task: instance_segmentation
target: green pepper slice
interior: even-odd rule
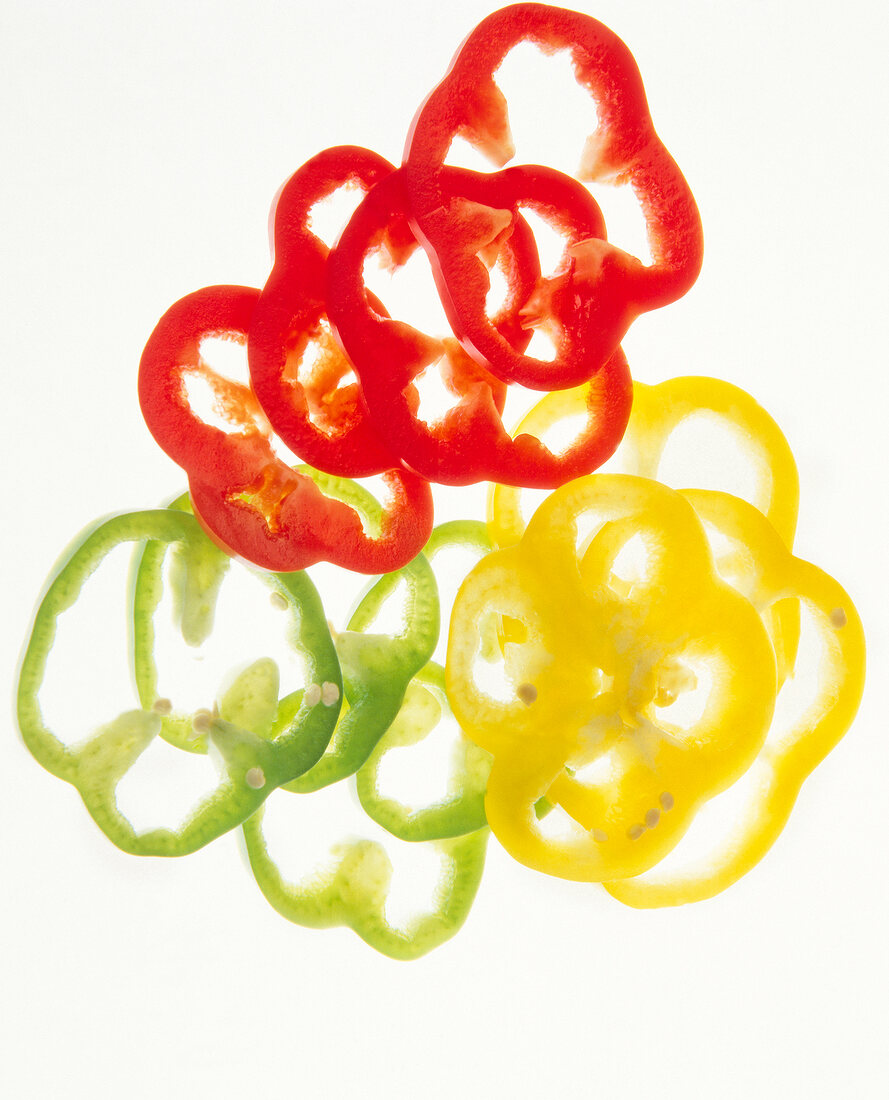
[[[356,776],[358,798],[365,811],[376,822],[399,839],[420,842],[458,836],[485,827],[484,795],[491,758],[461,735],[455,746],[447,788],[443,798],[424,806],[406,804],[381,793],[379,779],[383,761],[390,752],[418,745],[428,737],[450,711],[440,666],[430,663],[417,675],[408,688],[402,709]],[[456,520],[435,527],[423,553],[430,562],[443,550],[461,547],[483,556],[492,550],[486,523],[470,520]]]
[[[389,753],[399,749],[407,749],[424,741],[450,712],[444,682],[444,668],[431,662],[417,675],[409,686],[400,712],[356,777],[358,799],[368,816],[399,839],[406,841],[427,841],[464,835],[487,826],[484,798],[492,762],[492,756],[461,734],[453,749],[452,765],[443,797],[427,805],[409,805],[380,793],[380,772],[383,762]]]
[[[431,661],[409,684],[402,709],[356,776],[357,794],[364,810],[375,822],[403,841],[421,842],[460,836],[484,827],[487,823],[484,807],[484,797],[493,758],[461,733],[454,745],[447,785],[442,797],[424,805],[406,803],[380,792],[380,773],[387,755],[399,749],[406,750],[423,742],[451,712],[444,683],[444,669]],[[435,529],[423,553],[431,560],[441,551],[457,546],[471,550],[483,556],[492,550],[486,524],[468,520],[446,522]],[[537,808],[538,816],[544,816],[552,807],[542,798]],[[496,645],[496,639],[490,638],[487,645]]]
[[[409,682],[431,657],[438,640],[440,626],[437,584],[426,557],[419,554],[411,563],[397,571],[383,575],[364,594],[350,618],[346,630],[335,635],[334,642],[341,667],[345,698],[332,742],[316,766],[283,787],[286,791],[309,794],[357,772],[400,711]],[[368,491],[351,480],[304,468],[327,496],[342,500],[356,510],[372,528],[379,526],[383,508]],[[368,632],[385,602],[394,595],[403,580],[407,587],[403,632],[394,636]]]
[[[279,913],[293,923],[312,928],[348,926],[377,951],[393,959],[405,961],[419,958],[454,936],[466,920],[482,876],[489,832],[485,829],[457,838],[432,842],[442,858],[442,866],[432,909],[415,917],[405,929],[396,928],[387,920],[385,908],[393,871],[389,857],[381,844],[365,838],[338,845],[332,852],[336,857],[332,865],[298,883],[287,882],[268,850],[262,828],[263,808],[242,825],[251,869],[264,896]]]
[[[283,708],[269,696],[276,695],[277,675],[270,662],[258,662],[239,678],[223,698],[220,717],[207,716],[206,732],[221,761],[223,775],[215,791],[201,802],[178,829],[157,828],[139,833],[117,807],[116,794],[120,781],[162,729],[161,708],[126,711],[76,747],[65,746],[44,724],[39,701],[59,616],[76,602],[86,581],[111,550],[122,543],[149,540],[182,547],[189,561],[198,562],[205,537],[194,517],[175,509],[120,514],[89,530],[63,562],[36,611],[33,629],[23,657],[17,692],[18,723],[26,746],[44,768],[77,788],[91,816],[115,845],[135,855],[181,856],[196,850],[248,818],[274,789],[310,768],[320,758],[333,732],[339,709],[308,696],[288,697]],[[262,575],[264,582],[276,593],[291,616],[290,642],[303,656],[309,681],[334,685],[341,692],[340,670],[318,593],[305,573]],[[245,717],[255,721],[256,730],[239,723]]]
[[[217,598],[232,559],[206,537],[181,542],[147,541],[135,552],[132,571],[131,630],[133,674],[140,703],[144,709],[151,709],[160,696],[155,651],[154,618],[164,593],[163,564],[169,553],[170,561],[170,587],[173,600],[173,617],[186,644],[193,648],[201,645],[212,633]],[[202,754],[208,752],[207,734],[194,730],[194,714],[172,712],[161,716],[161,736],[172,745],[185,751]],[[170,509],[193,515],[189,494],[185,492],[166,506]]]

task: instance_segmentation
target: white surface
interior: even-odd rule
[[[800,463],[802,486],[798,551],[841,579],[858,605],[869,639],[869,687],[853,731],[806,785],[788,829],[762,865],[719,899],[679,910],[632,912],[595,889],[552,880],[520,868],[492,844],[479,899],[462,933],[423,961],[402,966],[378,956],[348,931],[314,932],[290,926],[264,903],[229,836],[184,861],[137,861],[114,850],[89,821],[74,791],[41,771],[19,743],[11,715],[1,742],[3,911],[1,1083],[18,1100],[49,1097],[346,1096],[871,1097],[886,1095],[887,953],[886,524],[886,29],[883,5],[851,0],[829,14],[804,3],[602,0],[591,12],[619,33],[637,56],[658,130],[690,181],[702,211],[708,250],[700,282],[682,303],[637,321],[625,345],[635,376],[648,382],[683,373],[713,373],[746,387],[782,424]],[[134,392],[139,353],[158,316],[180,295],[209,283],[263,284],[268,268],[266,213],[279,184],[313,152],[344,141],[369,146],[397,162],[412,113],[488,5],[464,0],[399,6],[328,3],[6,3],[3,7],[3,297],[6,506],[2,603],[4,674],[9,684],[35,600],[54,561],[75,533],[99,514],[157,505],[184,482],[144,429]],[[479,494],[465,493],[459,509],[478,516]]]

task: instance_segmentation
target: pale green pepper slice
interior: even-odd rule
[[[473,743],[461,733],[453,748],[452,763],[443,797],[427,805],[410,805],[380,793],[380,772],[386,758],[391,752],[408,749],[424,741],[450,713],[444,682],[444,668],[431,662],[412,681],[399,714],[356,777],[358,798],[367,815],[399,839],[407,841],[424,841],[459,836],[480,829],[487,824],[484,806],[485,793],[492,762],[492,756]]]
[[[432,842],[443,860],[431,910],[416,915],[405,929],[394,927],[386,917],[386,905],[394,869],[383,846],[369,839],[353,840],[331,848],[332,862],[328,867],[297,883],[286,881],[274,859],[270,856],[262,828],[262,809],[242,825],[252,872],[267,901],[284,917],[294,923],[310,928],[349,927],[374,949],[394,959],[406,961],[418,958],[450,939],[465,922],[479,886],[484,867],[488,830],[484,829],[462,837]]]
[[[155,650],[154,618],[164,592],[163,565],[168,553],[170,558],[170,588],[173,601],[173,617],[185,643],[191,647],[198,647],[209,637],[213,629],[217,598],[232,560],[207,537],[181,542],[147,541],[134,554],[131,602],[133,675],[142,708],[151,709],[160,696]],[[202,754],[207,752],[208,744],[206,734],[194,728],[194,714],[173,711],[161,715],[161,737],[184,751]],[[189,496],[186,492],[171,502],[167,508],[193,515]]]
[[[419,554],[410,564],[375,581],[365,593],[350,618],[346,630],[333,636],[342,672],[345,697],[337,729],[325,754],[312,769],[284,787],[294,793],[310,793],[356,773],[400,710],[408,684],[431,657],[439,636],[439,605],[436,580],[426,558]],[[326,494],[351,505],[374,530],[380,525],[382,507],[368,491],[351,480],[331,476],[306,467],[301,469],[310,475]],[[385,602],[395,595],[402,581],[406,586],[403,630],[394,636],[369,631]]]
[[[205,733],[220,759],[222,774],[218,787],[195,808],[178,829],[156,828],[139,833],[117,806],[118,784],[161,730],[163,704],[155,699],[153,708],[124,712],[77,746],[67,746],[44,724],[39,698],[60,615],[77,601],[86,581],[111,550],[122,543],[149,540],[182,547],[189,560],[198,561],[206,538],[194,517],[173,509],[124,514],[91,528],[64,560],[37,609],[33,629],[23,658],[17,693],[18,722],[25,744],[43,767],[77,788],[89,812],[112,842],[128,853],[176,857],[194,851],[247,819],[274,789],[310,768],[321,756],[333,732],[339,709],[306,694],[277,703],[277,671],[260,661],[240,677],[222,699],[219,717],[206,716]],[[301,573],[261,575],[290,615],[289,642],[303,657],[309,682],[342,690],[339,667],[318,593],[307,576]],[[255,721],[252,729],[236,721],[246,717]]]

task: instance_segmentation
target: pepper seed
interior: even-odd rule
[[[516,694],[519,700],[527,706],[531,705],[537,700],[538,694],[537,688],[532,683],[523,683],[518,686]]]

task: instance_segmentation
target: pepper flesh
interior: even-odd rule
[[[357,795],[366,813],[376,822],[401,840],[424,841],[463,835],[486,826],[484,795],[491,762],[488,754],[470,742],[459,730],[454,744],[446,788],[441,799],[421,805],[409,805],[381,791],[381,774],[388,754],[420,744],[451,714],[441,666],[431,662],[415,675],[408,688],[399,713],[356,776]],[[473,521],[452,521],[435,528],[424,552],[430,563],[444,550],[459,547],[483,556],[490,552],[491,546],[484,524]]]
[[[335,633],[334,641],[343,677],[344,699],[340,719],[330,744],[318,763],[283,788],[296,793],[310,793],[355,773],[362,766],[399,711],[412,678],[430,659],[439,637],[439,606],[436,580],[426,558],[420,553],[410,564],[375,581],[356,606],[344,631]],[[309,474],[329,494],[345,499],[374,526],[380,523],[381,508],[371,495],[355,483],[313,471]],[[403,583],[405,590],[403,602],[403,630],[392,636],[369,631],[384,604],[397,593]]]
[[[661,465],[670,442],[686,422],[698,417],[717,422],[741,445],[746,469],[752,480],[751,501],[775,526],[788,549],[792,549],[798,512],[799,480],[795,460],[780,427],[746,391],[715,377],[685,376],[650,386],[634,380],[632,409],[625,433],[614,456],[614,466],[621,472],[661,480]],[[587,385],[545,395],[516,427],[516,434],[526,432],[542,436],[563,422],[580,417],[590,403],[589,392],[596,384],[595,379]],[[792,674],[800,635],[799,606],[793,600],[777,602],[764,615],[776,653],[781,684]],[[518,488],[492,484],[488,501],[488,523],[493,545],[501,547],[517,543],[525,527]],[[709,482],[730,477],[732,470],[715,472],[711,455],[701,474]]]
[[[799,479],[795,461],[784,434],[770,415],[745,390],[718,378],[685,375],[652,386],[634,379],[632,411],[613,463],[621,472],[664,481],[661,472],[663,458],[674,435],[689,419],[700,417],[720,423],[739,444],[753,483],[750,501],[771,521],[789,549],[793,546],[798,512]],[[520,421],[513,434],[528,433],[541,436],[556,429],[559,424],[580,418],[589,403],[589,384],[545,395]],[[494,548],[501,548],[518,542],[525,528],[521,507],[521,493],[514,487],[492,483],[488,501],[488,528]],[[712,480],[722,472],[714,473],[710,455],[700,475]]]
[[[253,313],[248,341],[251,385],[274,430],[293,452],[314,467],[336,475],[352,477],[369,476],[397,466],[398,461],[368,415],[358,382],[340,383],[352,373],[352,365],[334,341],[327,320],[326,266],[329,249],[310,229],[312,207],[342,188],[356,187],[365,191],[395,170],[389,162],[367,149],[344,145],[322,151],[297,170],[280,191],[273,210],[274,266]],[[402,261],[417,244],[404,219],[391,227],[386,244]],[[317,356],[311,368],[306,366],[313,348]]]
[[[179,856],[191,853],[242,822],[260,806],[271,790],[309,769],[322,754],[332,734],[339,708],[303,704],[295,706],[281,727],[273,728],[276,706],[252,729],[237,723],[245,707],[231,695],[231,714],[207,720],[207,737],[221,757],[224,775],[216,790],[193,810],[179,829],[156,828],[139,833],[117,806],[116,793],[120,782],[161,730],[162,717],[158,709],[132,710],[121,715],[76,746],[68,747],[44,725],[39,700],[59,616],[76,602],[87,579],[113,548],[125,542],[152,540],[199,554],[205,538],[193,516],[178,510],[138,512],[112,518],[89,532],[62,564],[36,612],[33,630],[24,656],[18,687],[18,722],[26,746],[44,768],[76,787],[92,817],[110,840],[123,850],[138,855]],[[263,577],[266,584],[284,601],[293,618],[291,644],[303,656],[309,678],[341,685],[339,667],[317,591],[304,573]],[[255,666],[250,674],[254,684],[268,681],[267,668]]]
[[[597,882],[639,874],[661,860],[678,842],[701,803],[729,785],[747,769],[761,747],[771,719],[776,687],[774,653],[756,609],[717,575],[702,524],[680,495],[651,480],[617,475],[591,475],[552,493],[533,517],[520,543],[483,558],[461,587],[452,615],[447,664],[447,688],[453,711],[470,738],[495,756],[485,803],[489,824],[500,841],[519,862],[561,877]],[[512,624],[502,654],[504,684],[494,696],[478,682],[479,622],[500,616]],[[566,836],[551,837],[533,809],[544,795],[574,820]],[[643,561],[627,564],[620,555],[640,536]],[[687,692],[696,705],[670,719],[669,709]]]
[[[453,937],[466,920],[482,877],[488,834],[487,828],[455,839],[429,842],[441,858],[442,866],[431,910],[415,916],[406,928],[395,928],[385,914],[392,872],[391,861],[382,846],[368,839],[352,840],[331,848],[332,862],[303,882],[287,882],[268,850],[262,827],[262,811],[244,823],[243,829],[248,857],[256,881],[269,903],[289,921],[315,929],[347,925],[378,952],[398,960],[415,960]]]
[[[431,258],[443,301],[452,303],[450,322],[469,352],[501,378],[553,390],[576,384],[607,364],[636,315],[677,300],[691,287],[700,271],[703,249],[700,215],[682,173],[655,133],[638,69],[627,47],[611,30],[584,14],[538,4],[517,4],[497,11],[481,22],[460,47],[445,76],[421,106],[411,126],[403,159],[413,230]],[[464,240],[449,205],[443,165],[454,137],[461,136],[501,167],[514,155],[505,100],[492,77],[508,51],[521,41],[530,41],[546,52],[569,50],[576,78],[596,102],[597,127],[585,145],[581,172],[584,179],[631,185],[640,202],[647,225],[652,261],[651,266],[593,236],[579,253],[584,274],[574,285],[583,301],[570,324],[565,325],[554,363],[517,356],[485,325],[471,286],[478,273],[472,240]],[[579,347],[587,373],[581,377],[576,370]]]
[[[485,792],[491,765],[491,756],[461,735],[455,742],[446,789],[441,798],[421,805],[409,804],[382,791],[380,774],[389,753],[410,748],[422,743],[450,713],[444,681],[444,668],[431,662],[410,684],[401,711],[356,776],[358,798],[364,810],[375,821],[399,839],[414,842],[464,835],[487,825],[484,806]]]
[[[216,335],[245,340],[260,292],[253,288],[209,287],[182,298],[161,318],[146,346],[140,366],[139,391],[143,415],[158,444],[187,471],[193,508],[204,527],[221,548],[271,572],[296,571],[323,560],[366,574],[401,568],[421,550],[432,528],[433,505],[428,483],[401,468],[388,470],[382,475],[390,494],[379,537],[369,539],[354,508],[324,496],[311,478],[292,469],[273,452],[271,429],[250,388],[221,378],[201,358],[200,341]],[[228,432],[202,420],[191,408],[186,387],[186,376],[199,376],[212,386],[218,410],[236,429]]]
[[[725,494],[700,489],[683,492],[709,531],[719,537],[716,565],[723,577],[744,594],[762,614],[781,600],[794,599],[809,610],[822,647],[822,660],[813,694],[804,710],[789,726],[776,722],[743,780],[742,798],[728,838],[717,837],[704,855],[687,856],[679,846],[668,870],[657,867],[642,876],[604,884],[611,894],[624,903],[638,907],[678,905],[711,897],[731,885],[758,863],[775,842],[787,822],[804,780],[836,745],[852,723],[862,697],[865,673],[865,645],[862,624],[849,595],[836,581],[817,567],[792,555],[773,526],[750,503]]]
[[[392,174],[375,187],[359,206],[328,261],[329,314],[338,340],[356,367],[372,417],[386,427],[387,436],[405,464],[433,482],[459,486],[485,479],[517,485],[550,488],[596,468],[614,451],[626,426],[633,392],[624,354],[618,349],[600,372],[584,435],[566,454],[555,454],[531,435],[512,439],[503,426],[494,383],[486,374],[465,390],[454,386],[460,402],[431,425],[420,417],[414,380],[446,354],[453,363],[455,351],[402,322],[381,316],[370,303],[362,279],[363,264],[391,222],[403,216],[407,207],[402,172]],[[481,230],[474,221],[471,230],[476,250],[490,243],[500,223],[493,216],[502,208],[516,206],[521,195],[542,206],[552,194],[559,195],[558,214],[594,232],[601,224],[598,208],[589,195],[582,201],[573,181],[544,169],[514,168],[492,177],[457,169],[448,169],[448,178],[464,200],[495,204]],[[523,294],[529,294],[539,271],[534,254],[532,268],[527,246],[521,242],[514,293],[492,324],[520,349],[529,343],[514,319]],[[513,210],[502,209],[512,233],[502,248],[511,247],[524,223]]]

